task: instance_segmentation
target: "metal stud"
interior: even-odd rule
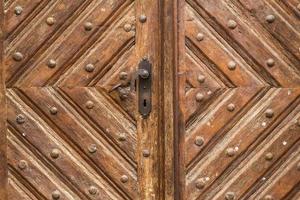
[[[13,55],[13,59],[18,62],[22,60],[23,60],[24,57],[22,53],[18,52],[15,52]]]
[[[14,11],[16,15],[21,15],[23,11],[23,8],[22,7],[18,5],[18,6],[15,7]]]
[[[231,112],[233,112],[235,109],[235,105],[231,103],[227,105],[227,110]]]
[[[297,124],[300,128],[300,119],[297,120]]]
[[[124,175],[122,175],[121,179],[120,179],[122,183],[124,183],[128,182],[129,179],[128,176]]]
[[[49,17],[46,19],[46,23],[50,26],[52,26],[55,22],[55,21],[54,17]]]
[[[52,192],[52,199],[57,200],[58,198],[59,200],[61,195],[60,192],[58,190],[56,190]]]
[[[118,140],[122,142],[125,141],[126,141],[126,137],[125,133],[120,133],[122,134],[119,134]]]
[[[56,66],[56,61],[54,59],[50,59],[47,64],[48,67],[51,68],[57,67]]]
[[[273,67],[275,65],[275,61],[271,58],[269,58],[266,62],[268,67]]]
[[[198,33],[196,37],[196,38],[198,41],[202,41],[204,38],[204,34],[202,33]]]
[[[274,113],[272,109],[267,109],[265,112],[265,116],[268,118],[272,118],[274,115]]]
[[[59,157],[60,151],[57,149],[53,149],[50,154],[50,155],[53,159],[57,159]]]
[[[19,124],[23,124],[25,121],[25,116],[21,114],[18,114],[16,118],[16,122]]]
[[[196,101],[199,102],[203,101],[204,99],[204,95],[201,93],[197,93],[196,96]]]
[[[225,195],[225,199],[228,200],[235,200],[235,193],[233,192],[227,192]]]
[[[51,107],[50,109],[50,113],[53,115],[56,115],[58,111],[59,110],[55,107]]]
[[[119,96],[121,100],[124,100],[128,98],[129,94],[130,91],[126,88],[122,88],[120,86],[118,92],[119,90]]]
[[[27,168],[28,166],[27,161],[23,160],[20,160],[18,164],[18,168],[21,170],[23,170]]]
[[[145,157],[149,157],[150,155],[150,151],[146,149],[144,150],[143,151],[143,156]]]
[[[147,19],[146,15],[142,15],[139,17],[139,21],[142,23],[144,23],[148,20]]]
[[[234,148],[228,148],[226,151],[226,155],[230,157],[233,157],[235,155],[235,151]]]
[[[200,146],[202,146],[204,143],[204,138],[200,136],[196,136],[195,141],[194,140],[195,145]]]
[[[94,107],[94,103],[91,101],[87,101],[85,105],[87,109],[92,109]]]
[[[275,20],[275,16],[273,15],[267,15],[266,18],[265,18],[268,23],[273,23]]]
[[[205,81],[205,76],[201,75],[200,74],[197,78],[198,82],[200,83],[204,83]]]
[[[270,195],[266,195],[263,200],[274,200],[274,198]]]
[[[300,162],[298,162],[297,166],[297,170],[300,171]]]
[[[91,153],[95,153],[97,151],[97,147],[96,144],[91,144],[90,146],[89,144],[88,151]]]
[[[91,31],[93,27],[93,24],[90,22],[85,22],[84,25],[85,30],[87,31]]]
[[[228,69],[231,70],[235,70],[236,68],[236,62],[232,61],[229,61],[227,65]]]
[[[273,158],[273,154],[269,152],[269,154],[268,152],[265,156],[265,158],[267,161],[271,161]]]
[[[93,64],[87,64],[85,67],[85,69],[86,71],[91,73],[92,72],[94,71],[95,67]]]
[[[126,80],[128,77],[128,73],[126,72],[120,72],[119,76],[120,80]]]
[[[231,29],[235,29],[237,27],[237,23],[233,20],[229,20],[227,24],[227,26]]]
[[[199,189],[203,189],[205,187],[206,183],[206,182],[205,178],[200,178],[196,183],[196,188]]]
[[[131,31],[132,27],[132,25],[127,23],[123,26],[123,29],[127,32]]]
[[[98,189],[94,186],[90,186],[88,190],[91,195],[96,195],[98,193]]]

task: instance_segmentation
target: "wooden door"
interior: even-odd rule
[[[181,25],[177,26],[179,37],[174,39],[180,42],[177,58],[182,63],[178,65],[178,74],[179,85],[178,94],[179,109],[177,113],[179,117],[178,129],[179,133],[178,144],[175,155],[178,155],[176,169],[177,180],[175,186],[178,199],[225,200],[245,199],[262,200],[280,199],[285,200],[300,198],[300,108],[299,100],[300,88],[300,2],[295,0],[284,0],[280,1],[266,0],[239,0],[235,1],[227,0],[186,0],[182,6],[185,10],[178,18]],[[185,33],[180,33],[183,28]]]
[[[158,172],[159,164],[158,147],[158,88],[160,52],[159,44],[158,1],[108,0],[31,0],[19,0],[17,1],[1,1],[1,16],[3,28],[1,50],[3,54],[1,84],[1,177],[0,200],[55,199],[102,199],[158,199]],[[152,65],[152,112],[145,120],[136,110],[137,95],[133,84],[138,64],[143,58],[147,58]]]
[[[158,0],[154,1],[142,0],[56,0],[7,0],[1,2],[1,53],[1,85],[0,186],[0,199],[118,199],[154,199],[210,200],[265,199],[298,200],[300,196],[300,106],[299,102],[300,88],[300,2],[293,0],[274,1],[270,0]],[[152,65],[151,114],[144,119],[138,111],[137,77],[139,61],[148,59]]]

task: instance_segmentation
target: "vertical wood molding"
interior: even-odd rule
[[[0,199],[3,200],[7,199],[7,158],[6,151],[7,147],[6,136],[6,111],[5,94],[4,73],[3,55],[4,53],[4,30],[4,1],[1,1],[0,4],[0,56],[0,61],[1,65],[0,72]]]
[[[159,188],[160,184],[159,175],[162,165],[160,158],[161,147],[160,142],[161,126],[160,113],[159,115],[160,105],[159,97],[160,95],[160,69],[161,65],[160,38],[160,11],[159,0],[147,1],[149,0],[140,0],[135,2],[136,10],[136,54],[138,61],[145,57],[151,62],[152,66],[152,110],[148,118],[143,119],[140,114],[137,114],[138,148],[137,147],[139,193],[140,199],[147,200],[151,199],[155,200],[162,199]],[[143,151],[147,149],[150,153],[150,157],[143,157]],[[147,18],[145,22],[140,22],[140,16],[145,15]]]
[[[162,117],[164,122],[163,126],[164,154],[164,161],[165,165],[164,170],[164,199],[170,200],[173,199],[183,199],[182,191],[184,184],[184,169],[181,167],[183,162],[179,159],[183,159],[182,155],[183,151],[179,142],[184,140],[180,138],[183,137],[184,131],[184,123],[182,113],[179,108],[180,102],[182,100],[183,94],[179,94],[179,81],[181,81],[182,75],[179,70],[179,66],[184,65],[184,30],[183,26],[184,14],[184,0],[163,0],[162,28],[162,72],[163,76],[162,81],[163,85],[162,106],[163,104]]]

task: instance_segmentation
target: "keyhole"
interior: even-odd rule
[[[147,107],[147,102],[145,98],[143,102],[144,107]]]

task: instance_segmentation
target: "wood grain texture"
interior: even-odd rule
[[[185,6],[185,60],[185,65],[180,66],[179,72],[186,75],[180,83],[179,89],[184,98],[180,103],[180,107],[184,114],[183,136],[179,149],[185,153],[180,155],[183,162],[176,166],[186,174],[182,179],[181,194],[178,199],[199,199],[203,200],[220,199],[297,199],[297,192],[299,188],[299,170],[295,167],[298,162],[300,120],[299,111],[300,84],[299,69],[299,43],[297,39],[300,33],[300,26],[299,19],[291,14],[296,11],[296,1],[262,1],[246,0],[234,1],[226,0],[218,1],[196,0],[187,0]]]

